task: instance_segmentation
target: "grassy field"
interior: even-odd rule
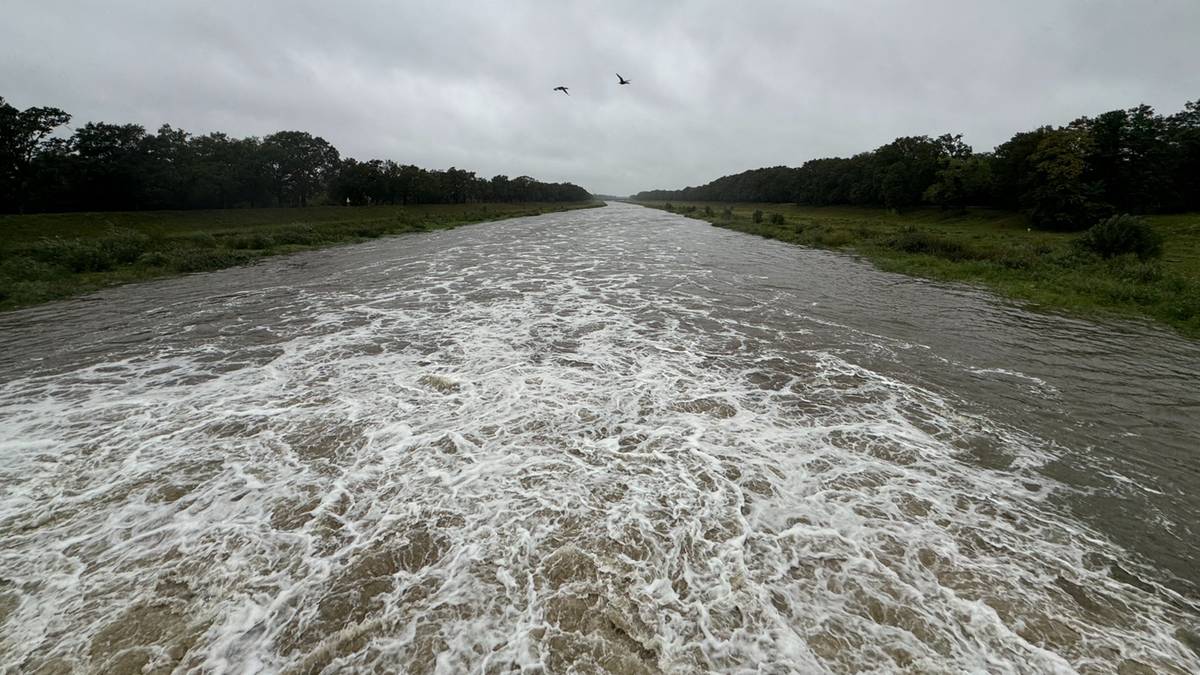
[[[305,208],[50,214],[0,217],[0,311],[68,297],[111,285],[185,273],[212,270],[247,263],[262,257],[364,240],[391,234],[451,228],[458,225],[600,205],[593,203],[480,204]]]
[[[808,207],[784,204],[673,203],[670,210],[724,227],[796,244],[856,252],[885,270],[937,279],[971,282],[1046,309],[1063,310],[1082,315],[1113,315],[1150,318],[1170,326],[1186,336],[1200,339],[1200,214],[1149,216],[1147,220],[1164,239],[1162,259],[1143,262],[1132,256],[1103,259],[1073,244],[1078,235],[1030,230],[1024,216],[1010,212],[976,211],[957,213],[928,210],[897,214],[880,209],[837,207]],[[761,211],[761,222],[755,222],[754,211]],[[644,205],[665,209],[663,202]]]

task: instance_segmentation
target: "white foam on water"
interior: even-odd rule
[[[1050,508],[1047,496],[1064,489],[1035,471],[1061,451],[1050,443],[972,412],[953,396],[892,378],[858,363],[859,347],[815,347],[809,324],[772,322],[769,309],[722,286],[711,269],[673,262],[674,249],[641,253],[665,264],[639,270],[614,264],[635,245],[600,241],[586,256],[561,254],[573,232],[529,242],[514,252],[493,241],[499,262],[480,262],[470,242],[418,262],[402,258],[353,271],[374,281],[351,289],[303,290],[253,347],[243,339],[252,325],[233,324],[200,342],[154,340],[132,356],[4,382],[0,389],[0,632],[0,664],[6,669],[252,671],[561,672],[1114,672],[1119,668],[1188,673],[1200,665],[1177,631],[1196,619],[1195,607],[1152,580],[1130,585],[1112,578],[1108,566],[1129,556],[1104,537]],[[718,311],[700,290],[720,287],[739,312]],[[604,214],[580,214],[575,221],[597,228]],[[978,458],[1006,456],[1003,469]]]
[[[1043,379],[1014,370],[1002,368],[971,368],[967,371],[977,375],[995,375],[1006,376],[1026,380],[1033,383],[1039,389],[1055,393],[1054,388],[1047,383]]]

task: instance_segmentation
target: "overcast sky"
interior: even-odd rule
[[[644,189],[684,187],[746,169],[869,150],[902,135],[961,132],[976,149],[991,149],[1016,131],[1145,102],[1167,114],[1200,97],[1200,0],[885,0],[494,2],[144,0],[6,0],[0,14],[0,94],[18,107],[56,105],[83,121],[139,122],[152,130],[164,122],[200,133],[218,130],[241,136],[298,128],[325,137],[347,157],[386,158],[430,168],[457,166],[489,176],[499,173],[571,181],[598,193],[625,194]],[[633,81],[618,87],[616,71]],[[550,89],[570,86],[570,97]]]

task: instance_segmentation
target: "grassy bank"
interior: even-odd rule
[[[1041,307],[1088,315],[1106,314],[1149,318],[1173,327],[1184,335],[1200,339],[1200,214],[1153,216],[1145,218],[1164,238],[1162,259],[1144,262],[1130,255],[1105,260],[1073,244],[1078,235],[1030,230],[1024,216],[1008,212],[974,210],[961,214],[929,210],[898,214],[879,209],[835,207],[809,207],[781,204],[671,203],[672,211],[709,221],[715,225],[801,245],[856,252],[885,270],[936,279],[960,281],[982,285],[1006,296],[1027,301]],[[649,203],[645,205],[665,209],[665,203]],[[761,211],[761,222],[755,222],[755,211]]]
[[[46,214],[0,217],[0,311],[72,296],[120,283],[235,266],[263,257],[370,239],[391,234],[452,228],[458,225],[600,205],[593,203],[473,204],[273,209]]]

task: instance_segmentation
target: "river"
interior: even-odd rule
[[[785,245],[637,206],[617,204],[266,259],[251,266],[111,289],[86,297],[0,315],[0,670],[16,672],[802,672],[1196,672],[1200,663],[1200,346],[1159,328],[1128,322],[1094,323],[1025,309],[972,288],[884,273],[851,256]]]

